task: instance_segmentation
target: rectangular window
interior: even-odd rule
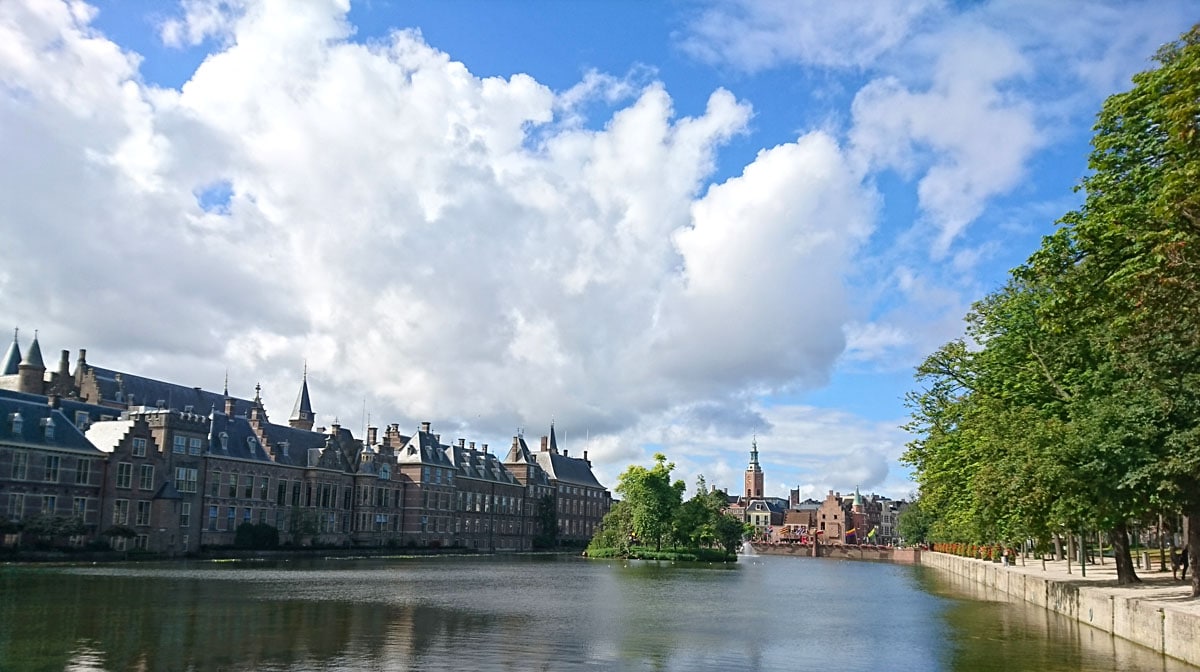
[[[144,438],[138,437],[132,439],[132,454],[136,457],[144,457],[146,454],[147,440]]]
[[[75,481],[76,485],[90,485],[91,461],[89,458],[78,458],[76,462],[76,476]]]
[[[123,499],[118,499],[114,501],[113,516],[113,525],[128,525],[129,515],[129,500]]]
[[[218,506],[209,506],[208,525],[208,529],[212,531],[217,530],[218,510]]]
[[[13,451],[13,458],[11,476],[12,480],[24,480],[27,476],[28,453],[21,451]]]
[[[232,473],[228,475],[227,486],[227,496],[230,498],[237,498],[237,475]]]
[[[56,455],[46,455],[44,478],[45,482],[58,482],[61,462],[61,457]]]
[[[253,498],[254,476],[250,475],[246,475],[242,478],[243,492],[243,498],[248,499]]]
[[[75,411],[75,426],[82,431],[85,431],[90,423],[90,419],[89,414],[85,411]]]
[[[149,535],[144,534],[140,534],[135,537],[134,548],[142,550],[147,550],[149,543]]]
[[[191,504],[188,502],[182,502],[181,504],[179,522],[179,527],[185,528],[190,526]]]
[[[117,468],[116,483],[116,487],[122,489],[127,489],[131,488],[132,480],[132,463],[118,463]]]
[[[7,516],[9,521],[18,522],[24,517],[25,497],[23,493],[10,493],[8,500],[8,505]]]
[[[175,435],[173,438],[173,443],[172,452],[178,454],[184,454],[186,451],[186,444],[187,440],[185,436]]]
[[[193,437],[189,439],[188,451],[190,455],[201,455],[201,450],[202,442],[200,438]]]
[[[259,498],[264,501],[267,501],[269,496],[269,477],[263,476],[259,478]]]
[[[154,465],[144,464],[139,467],[139,489],[144,490],[152,490],[154,487]]]
[[[252,507],[247,507],[243,509],[243,523],[252,523]]]
[[[287,482],[284,480],[280,480],[277,484],[276,504],[279,506],[283,506],[286,502],[287,488]]]
[[[210,472],[209,479],[210,486],[209,495],[214,498],[220,496],[221,476],[221,471]]]
[[[138,501],[136,509],[136,520],[135,524],[139,526],[146,526],[150,525],[151,501]]]
[[[176,489],[183,493],[193,493],[198,491],[198,468],[176,467],[175,485]],[[219,473],[217,477],[219,479]]]
[[[52,495],[44,495],[42,498],[42,513],[47,514],[54,514],[56,510],[56,496]]]
[[[426,483],[430,482],[430,467],[424,466],[422,473],[422,481]]]
[[[236,507],[230,505],[227,509],[227,525],[226,529],[232,532],[235,528],[234,526],[235,522],[236,512]]]
[[[302,485],[300,481],[295,481],[292,485],[292,495],[291,502],[292,506],[299,506],[300,502],[301,487]]]
[[[82,519],[86,518],[87,506],[87,498],[83,497],[75,497],[73,500],[72,515],[77,518]]]

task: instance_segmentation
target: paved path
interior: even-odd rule
[[[1085,577],[1078,562],[1071,562],[1069,574],[1067,561],[1046,561],[1044,570],[1041,560],[1031,557],[1023,561],[1018,558],[1014,566],[1009,566],[1008,571],[1024,573],[1076,584],[1081,587],[1103,588],[1117,596],[1151,602],[1165,609],[1180,610],[1200,616],[1200,599],[1191,598],[1190,574],[1187,582],[1173,578],[1170,571],[1158,572],[1158,564],[1154,561],[1152,570],[1138,569],[1137,576],[1143,580],[1141,584],[1122,586],[1117,584],[1115,563],[1112,558],[1105,558],[1103,565],[1088,564]]]

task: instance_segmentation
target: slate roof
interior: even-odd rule
[[[497,456],[489,452],[485,452],[456,444],[451,446],[446,446],[446,453],[449,460],[458,469],[458,476],[462,478],[471,478],[510,484],[516,484],[517,480],[501,463]]]
[[[436,435],[428,431],[420,430],[404,444],[402,448],[397,451],[397,460],[399,464],[428,464],[434,466],[441,466],[450,467],[454,466],[445,452],[446,446],[441,445]]]
[[[15,375],[19,373],[19,365],[22,359],[16,333],[6,353],[0,369],[0,375]]]
[[[209,421],[208,451],[210,455],[264,462],[276,462],[271,457],[266,446],[262,445],[248,420],[241,416],[230,417],[219,411],[209,413]]]
[[[295,420],[314,417],[307,385],[306,371],[302,380],[302,386],[299,393],[290,419]]]
[[[224,398],[223,394],[185,386],[94,366],[89,366],[90,370],[95,376],[103,399],[127,404],[129,395],[134,395],[134,404],[153,407],[161,400],[167,408],[182,410],[189,405],[195,413],[207,413],[213,410],[224,411]],[[249,400],[234,398],[234,415],[247,415],[252,404]],[[122,392],[119,399],[117,391]]]
[[[540,451],[533,454],[540,466],[546,471],[549,478],[560,482],[604,489],[595,477],[588,462],[584,459],[571,457],[547,451]]]
[[[0,394],[0,443],[12,445],[25,445],[75,451],[98,455],[102,454],[73,423],[70,419],[59,410],[51,408],[45,401],[36,402],[20,398],[26,395]],[[52,438],[47,438],[45,428],[48,421],[53,421],[54,430]],[[21,418],[21,428],[19,432],[14,431],[14,420],[17,413]]]
[[[40,347],[36,333],[29,350],[20,364],[37,368],[45,369]]]

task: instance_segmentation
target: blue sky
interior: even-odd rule
[[[757,436],[770,494],[863,488],[902,497],[913,488],[897,459],[905,444],[903,396],[923,355],[960,333],[962,314],[1029,254],[1080,197],[1071,190],[1085,172],[1091,121],[1106,96],[1126,88],[1156,48],[1190,27],[1198,2],[806,2],[798,0],[638,2],[460,2],[224,0],[73,2],[14,0],[0,6],[0,171],[0,229],[13,244],[0,247],[0,314],[27,333],[38,327],[44,350],[85,348],[97,364],[219,390],[227,369],[233,391],[247,397],[258,381],[276,418],[289,413],[305,360],[320,422],[414,425],[428,419],[447,436],[506,446],[517,427],[536,440],[553,419],[565,448],[585,451],[609,485],[625,466],[663,449],[685,477],[739,490],[752,436]]]

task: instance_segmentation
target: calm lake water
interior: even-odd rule
[[[584,560],[570,557],[534,556],[365,560],[307,560],[272,563],[147,564],[61,568],[0,567],[0,670],[725,670],[1037,670],[1195,670],[1048,612],[1018,604],[973,599],[968,587],[930,569],[892,564],[759,556],[727,566]]]

